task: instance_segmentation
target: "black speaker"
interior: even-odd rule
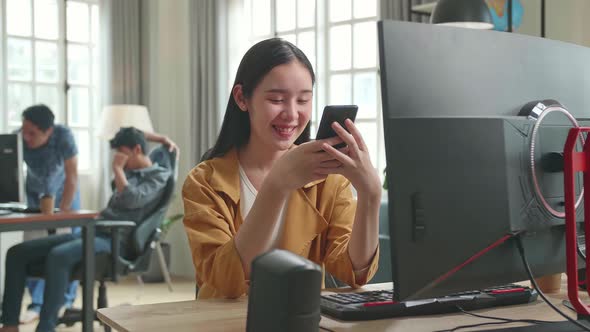
[[[316,264],[302,257],[285,250],[275,249],[257,257],[252,261],[247,320],[247,331],[251,332],[280,331],[305,332],[319,330],[320,312],[319,308],[322,274],[321,268]]]

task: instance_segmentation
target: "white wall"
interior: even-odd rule
[[[564,41],[586,46],[590,46],[590,22],[587,18],[590,13],[590,1],[586,0],[546,0],[545,20],[546,32],[546,38]],[[522,25],[516,32],[531,35],[540,36],[541,13],[540,11],[541,5],[541,0],[521,0],[524,8],[524,15]]]
[[[180,151],[179,172],[176,196],[169,210],[169,215],[182,212],[181,188],[188,171],[193,167],[187,154],[191,151],[190,128],[189,53],[189,0],[144,0],[142,4],[142,48],[146,59],[142,74],[143,88],[144,94],[143,99],[149,110],[152,121],[157,132],[167,135],[179,145]],[[173,226],[165,241],[171,244],[172,251],[171,274],[194,277],[194,270],[187,240],[181,220]]]

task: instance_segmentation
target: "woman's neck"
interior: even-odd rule
[[[238,150],[238,157],[240,165],[244,170],[249,179],[256,189],[259,190],[264,179],[274,164],[274,162],[280,158],[286,151],[267,151],[266,149],[258,147],[254,144],[249,143]]]
[[[238,156],[240,163],[243,168],[253,168],[263,170],[270,170],[275,161],[279,159],[286,151],[278,151],[276,150],[272,151],[262,148],[258,147],[253,144],[248,143],[243,147],[238,150]]]

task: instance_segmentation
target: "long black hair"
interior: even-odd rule
[[[254,90],[262,80],[274,67],[294,61],[298,61],[308,69],[312,79],[312,86],[315,81],[315,75],[311,63],[303,52],[290,42],[279,38],[272,38],[260,42],[251,47],[240,61],[233,87],[241,83],[243,94],[246,98],[250,98]],[[222,156],[233,148],[238,148],[243,146],[248,142],[250,134],[250,121],[248,112],[241,111],[231,93],[230,95],[221,129],[214,147],[203,156],[202,161]],[[294,144],[300,144],[310,140],[310,122],[297,139]]]

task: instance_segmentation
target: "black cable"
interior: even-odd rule
[[[590,331],[590,328],[586,326],[578,321],[572,318],[567,315],[548,300],[544,294],[539,288],[535,280],[526,257],[524,247],[522,243],[521,233],[516,236],[517,244],[518,249],[526,271],[531,283],[535,289],[541,297],[552,309],[565,318],[577,326],[581,328],[586,331]]]
[[[552,321],[547,321],[531,319],[513,319],[484,315],[478,314],[464,310],[462,307],[458,306],[456,307],[463,313],[472,316],[480,318],[496,320],[499,320],[507,322],[525,322],[534,324],[555,323]]]
[[[433,332],[452,332],[457,331],[463,329],[472,328],[490,325],[495,325],[508,324],[510,323],[521,322],[517,320],[513,321],[515,322],[506,321],[492,322],[488,322],[475,324],[458,326],[454,328],[450,329],[442,330],[437,330]]]
[[[514,323],[521,323],[538,324],[555,323],[551,321],[546,321],[530,319],[513,319],[482,315],[469,312],[465,310],[460,306],[456,306],[462,313],[473,316],[479,318],[490,319],[495,320],[499,320],[499,322],[490,322],[458,326],[451,329],[435,331],[436,332],[453,332],[462,329],[484,326],[489,325],[496,325]]]
[[[320,325],[319,324],[319,328],[322,330],[324,330],[330,332],[335,332],[334,330],[324,327]]]

